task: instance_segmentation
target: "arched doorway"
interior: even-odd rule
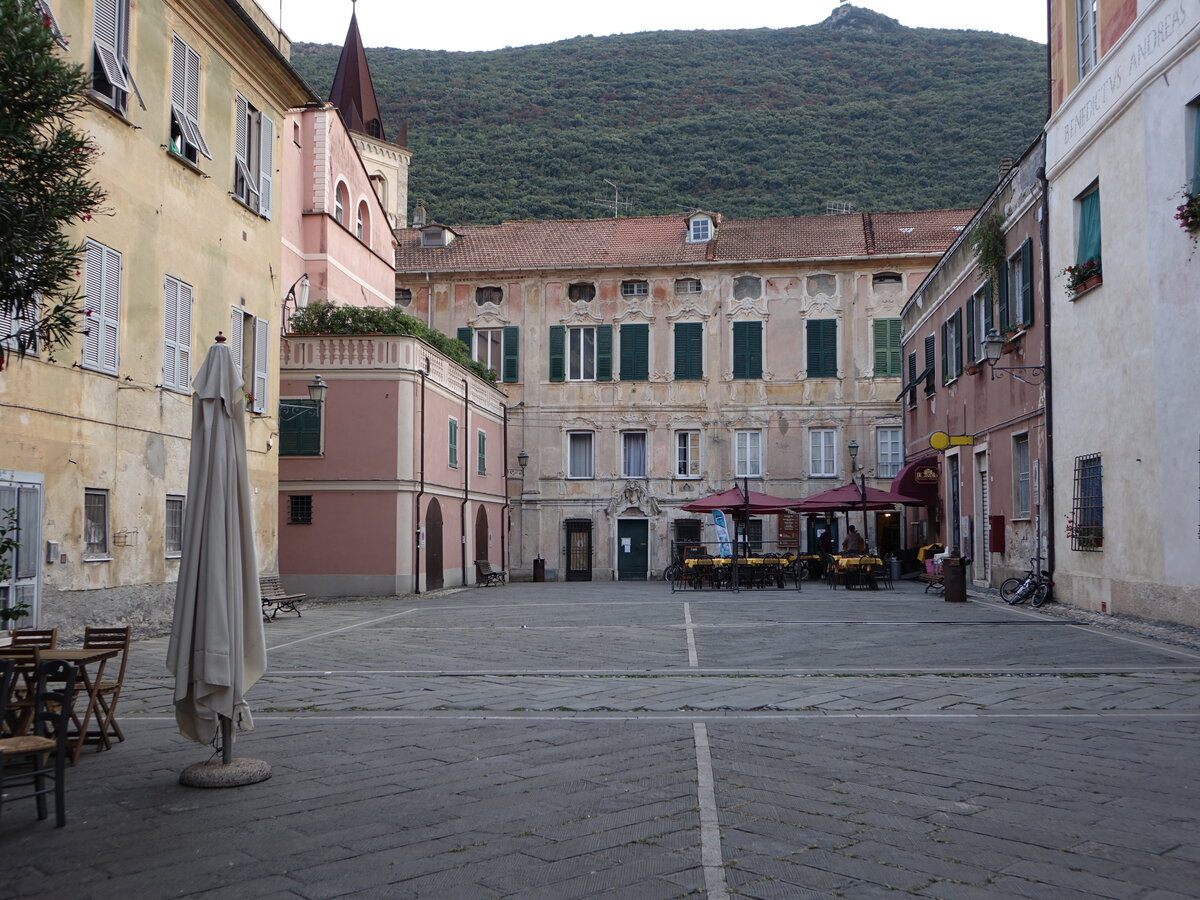
[[[437,590],[444,587],[443,559],[443,527],[442,512],[437,498],[432,498],[427,508],[425,529],[426,533],[426,590]]]
[[[488,536],[489,530],[486,509],[480,505],[477,513],[475,527],[475,560],[490,560],[490,550]]]

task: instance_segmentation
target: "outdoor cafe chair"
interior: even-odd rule
[[[81,738],[89,743],[98,743],[98,749],[109,749],[111,737],[116,737],[118,741],[124,741],[124,736],[115,715],[125,676],[132,630],[130,626],[118,627],[86,626],[83,649],[111,649],[119,651],[119,656],[112,661],[118,666],[115,678],[102,680],[95,688],[97,708],[96,715],[98,727]]]
[[[32,649],[56,649],[57,628],[49,629],[18,629],[11,632],[11,642],[9,646],[13,650]]]
[[[68,729],[74,694],[76,666],[66,661],[46,660],[38,664],[35,679],[33,733],[0,738],[0,813],[5,801],[35,797],[39,821],[48,817],[46,795],[53,791],[55,798],[56,827],[65,827],[65,770],[68,753]],[[33,788],[29,793],[13,795],[9,786]],[[10,769],[10,761],[22,761],[22,768]],[[54,783],[51,787],[46,784],[48,779]]]

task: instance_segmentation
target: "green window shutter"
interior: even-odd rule
[[[477,468],[478,474],[486,474],[486,433],[481,430],[478,434],[478,464]]]
[[[608,324],[596,325],[596,381],[612,381],[612,325]]]
[[[941,323],[941,380],[945,383],[950,380],[949,367],[948,345],[949,321]]]
[[[1081,264],[1090,261],[1102,262],[1101,253],[1102,247],[1100,209],[1100,192],[1098,188],[1080,198],[1079,203],[1080,212],[1079,227],[1079,237],[1076,264]]]
[[[680,380],[698,380],[703,378],[703,356],[702,351],[703,323],[675,323],[675,379]]]
[[[908,382],[910,386],[908,401],[911,405],[916,403],[916,392],[915,383],[918,375],[917,366],[917,355],[915,351],[911,351],[908,356]]]
[[[320,409],[317,404],[310,400],[290,400],[280,402],[279,428],[280,432],[280,456],[319,455],[321,451],[320,441],[321,431]]]
[[[953,376],[957,376],[961,374],[963,367],[962,338],[962,311],[960,310],[954,314],[951,321],[954,334],[954,357],[951,361],[952,365],[952,372]]]
[[[1007,268],[1007,263],[1000,268],[997,287],[998,293],[999,321],[999,328],[1002,333],[1012,329],[1013,325],[1009,307],[1009,284]]]
[[[986,339],[988,333],[994,328],[993,313],[993,285],[990,280],[984,285],[983,298],[984,305],[983,324],[984,333],[981,337],[981,340]]]
[[[876,377],[899,377],[901,373],[901,349],[900,345],[901,323],[898,318],[881,318],[873,321],[874,373]]]
[[[448,423],[448,463],[450,467],[457,467],[458,463],[458,422],[451,418]]]
[[[975,325],[976,319],[976,299],[973,295],[968,297],[965,305],[966,311],[966,359],[969,364],[974,363],[978,356],[978,350]]]
[[[807,323],[806,339],[808,360],[807,365],[807,377],[837,377],[837,323],[835,319],[810,319]]]
[[[555,325],[549,327],[549,381],[554,382],[561,382],[565,380],[565,326]]]
[[[457,329],[457,340],[464,344],[473,358],[474,357],[473,338],[473,329],[469,327],[461,327]]]
[[[762,377],[762,322],[735,322],[733,326],[733,377],[740,379],[756,379]]]
[[[645,324],[627,324],[620,327],[620,368],[619,373],[621,381],[648,381],[648,338],[649,326]]]
[[[1022,275],[1021,308],[1021,324],[1027,326],[1033,324],[1033,267],[1032,242],[1031,238],[1027,238],[1020,248],[1020,263]]]
[[[503,344],[502,381],[506,383],[513,383],[520,381],[519,364],[519,326],[504,326],[502,336]]]

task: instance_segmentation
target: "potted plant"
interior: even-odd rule
[[[999,212],[993,212],[979,221],[971,232],[970,240],[980,267],[984,272],[986,277],[996,282],[1007,261],[1004,232],[1003,231],[1004,218]]]
[[[1175,217],[1181,227],[1186,231],[1193,242],[1200,241],[1200,187],[1194,190],[1184,189],[1182,193],[1183,202],[1177,207]]]
[[[1102,266],[1099,260],[1093,259],[1064,268],[1063,273],[1067,278],[1066,290],[1069,296],[1075,296],[1097,285],[1102,283]]]

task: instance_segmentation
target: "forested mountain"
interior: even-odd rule
[[[405,120],[413,152],[409,198],[424,198],[432,218],[451,225],[531,218],[590,218],[607,214],[597,199],[612,199],[611,180],[631,204],[622,214],[651,215],[701,208],[737,217],[823,213],[831,200],[869,211],[976,206],[994,186],[999,158],[1018,156],[1036,136],[1046,113],[1045,46],[1019,38],[983,32],[905,28],[889,17],[844,5],[819,25],[782,29],[659,32],[578,39],[485,52],[461,52],[370,49],[367,54],[389,138],[396,139]],[[320,94],[327,95],[341,47],[296,43],[292,63]]]

